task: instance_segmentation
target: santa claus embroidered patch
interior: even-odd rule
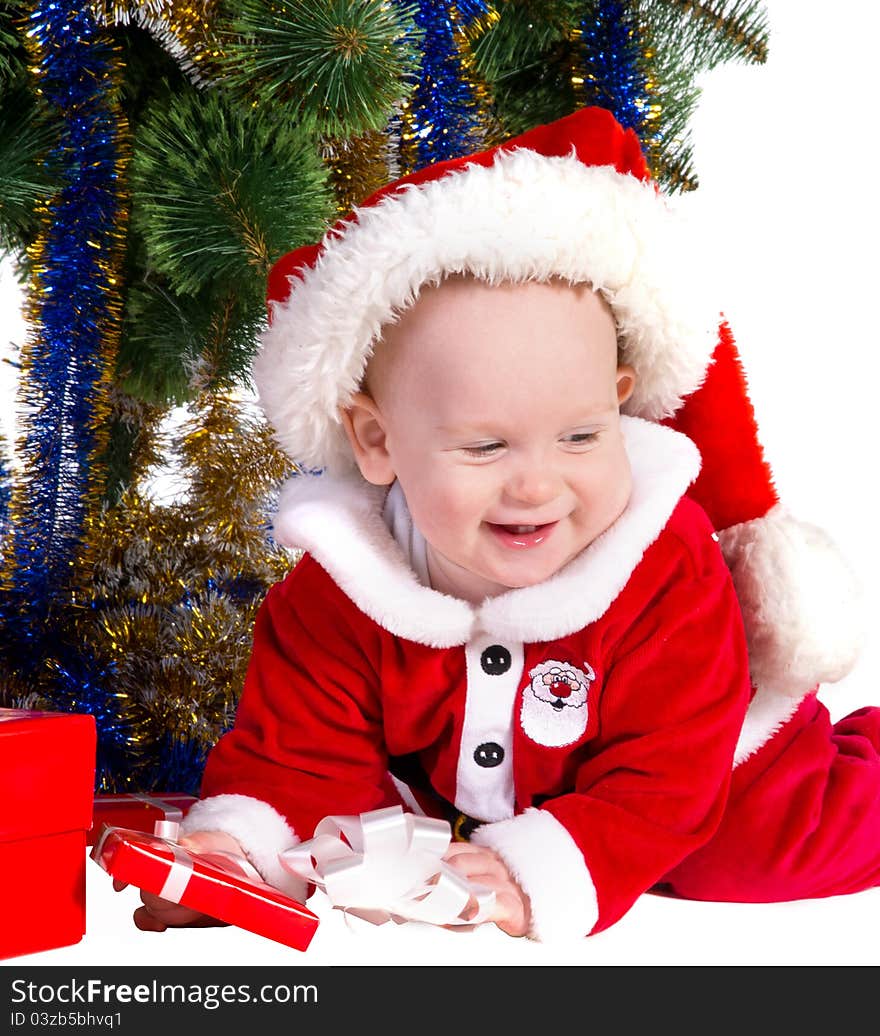
[[[577,741],[586,730],[589,717],[589,689],[595,678],[595,673],[588,663],[579,668],[567,662],[548,660],[537,665],[529,671],[530,684],[524,689],[520,717],[522,729],[533,742],[549,747],[562,747]]]

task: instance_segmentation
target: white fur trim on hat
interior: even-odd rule
[[[406,187],[358,210],[355,219],[326,235],[318,261],[291,279],[292,293],[284,303],[273,303],[271,324],[263,335],[253,368],[259,398],[280,445],[297,464],[343,473],[354,465],[338,412],[357,390],[381,328],[414,302],[422,286],[439,283],[447,275],[465,273],[490,283],[561,280],[590,284],[607,298],[615,315],[625,360],[637,369],[636,387],[625,412],[654,421],[671,415],[701,383],[717,340],[720,313],[704,283],[708,265],[676,212],[652,184],[608,166],[587,166],[574,155],[550,158],[524,147],[500,151],[490,167],[472,164],[431,181]]]
[[[857,660],[864,638],[863,610],[861,606],[861,588],[853,570],[824,529],[792,518],[779,504],[762,517],[720,531],[719,542],[732,575],[742,612],[748,643],[753,684],[775,688],[777,693],[799,698],[818,683],[833,683],[845,677]]]
[[[792,687],[762,684],[756,688],[755,693],[748,707],[736,746],[733,763],[734,767],[740,766],[768,743],[785,725],[797,711],[803,698],[810,692],[805,686],[800,695],[792,694]]]

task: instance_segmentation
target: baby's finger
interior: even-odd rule
[[[493,854],[484,852],[469,854],[456,854],[446,859],[447,865],[457,872],[474,881],[479,881],[480,876],[491,876],[493,886],[501,881],[509,880],[509,874],[503,862]]]
[[[496,901],[491,919],[500,930],[513,937],[521,937],[527,935],[530,924],[530,911],[518,896],[508,889],[498,891],[496,895]]]
[[[457,924],[449,924],[441,926],[447,930],[458,932],[471,932],[480,926],[472,924],[461,923]]]
[[[133,918],[135,924],[138,929],[145,931],[163,932],[167,929],[167,925],[153,914],[150,910],[143,906],[140,906],[134,911]]]
[[[168,901],[155,894],[142,889],[139,892],[141,901],[147,909],[157,913],[165,909],[174,909],[176,905]]]
[[[448,861],[458,856],[465,855],[485,854],[487,849],[469,842],[451,842],[444,853],[444,859]]]
[[[113,882],[113,887],[115,891],[121,891],[128,887],[128,883],[120,880],[114,877]]]

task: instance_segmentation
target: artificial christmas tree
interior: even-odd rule
[[[693,188],[686,121],[698,100],[697,75],[723,61],[761,62],[766,55],[767,31],[761,4],[742,0],[713,3],[534,0],[378,3],[373,0],[243,0],[181,4],[177,0],[107,1],[69,5],[9,2],[0,9],[0,243],[16,256],[27,291],[28,339],[21,351],[18,464],[11,482],[3,547],[0,653],[0,704],[89,711],[98,728],[98,790],[196,790],[206,752],[234,715],[256,609],[268,585],[297,560],[273,541],[268,523],[274,489],[291,470],[289,461],[274,452],[250,398],[249,363],[265,318],[264,281],[273,263],[293,246],[316,238],[339,216],[390,179],[465,154],[592,103],[602,103],[641,138],[652,175],[671,191]]]

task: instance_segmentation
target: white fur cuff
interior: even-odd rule
[[[298,844],[300,840],[280,814],[268,804],[252,797],[234,794],[223,794],[210,797],[195,803],[188,812],[181,825],[181,834],[188,834],[197,831],[222,831],[236,838],[248,858],[267,883],[300,902],[305,902],[308,882],[291,874],[282,867],[278,859],[279,853]]]

